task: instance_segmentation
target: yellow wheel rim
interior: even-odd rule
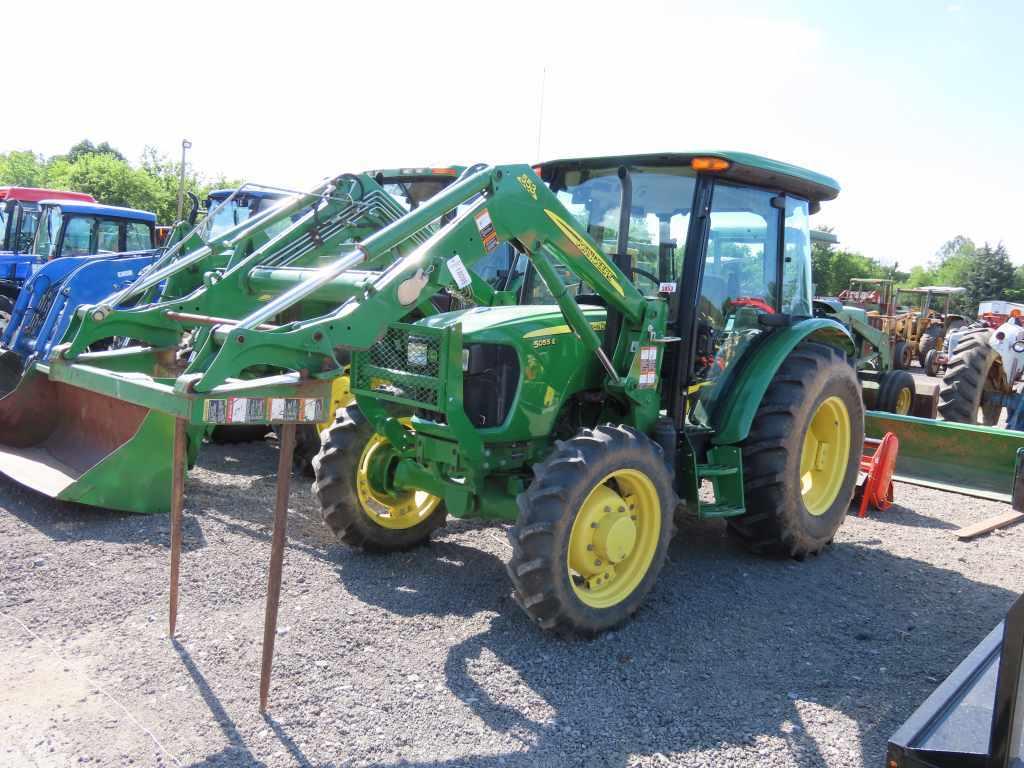
[[[895,408],[895,413],[901,415],[907,415],[910,411],[913,396],[910,388],[904,387],[899,391]]]
[[[327,410],[324,414],[325,420],[317,423],[317,429],[320,432],[332,426],[334,422],[336,411],[340,408],[347,407],[356,401],[350,390],[350,380],[348,375],[344,375],[336,378],[332,381],[331,388],[331,398]]]
[[[578,511],[570,533],[568,548],[568,574],[575,593],[583,603],[592,608],[609,608],[627,599],[637,588],[648,571],[657,549],[661,531],[661,506],[658,492],[650,478],[644,472],[633,469],[623,469],[607,474],[590,492]]]
[[[409,490],[393,493],[381,491],[374,486],[371,480],[371,467],[377,462],[386,462],[392,453],[390,442],[382,435],[374,434],[367,443],[361,454],[357,471],[357,494],[363,512],[374,522],[382,527],[390,529],[408,529],[424,521],[434,512],[440,502],[440,498],[422,491]],[[402,419],[403,424],[409,426],[409,419]]]
[[[850,457],[851,421],[845,403],[837,396],[831,396],[824,400],[813,414],[804,437],[801,455],[800,470],[801,491],[804,505],[811,516],[821,516],[830,508],[836,499],[845,478]]]

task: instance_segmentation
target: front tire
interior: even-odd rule
[[[388,474],[387,466],[378,466],[381,472],[371,471],[371,464],[390,461],[390,443],[382,436],[375,433],[370,423],[355,405],[339,410],[334,424],[325,432],[321,450],[312,462],[315,479],[313,487],[321,506],[323,520],[341,542],[355,548],[377,552],[403,551],[426,542],[434,530],[444,524],[447,512],[441,499],[419,491],[404,491],[395,493],[376,487],[371,477]]]
[[[913,355],[910,347],[906,341],[897,341],[894,346],[893,353],[894,368],[901,369],[909,369],[911,365]]]
[[[637,611],[652,588],[665,561],[668,544],[673,533],[673,517],[677,501],[660,446],[631,427],[608,425],[583,430],[569,441],[558,441],[548,459],[534,467],[535,477],[528,489],[518,497],[519,517],[509,536],[514,550],[508,568],[519,604],[542,629],[590,636],[623,623]]]
[[[0,338],[3,337],[10,322],[14,308],[14,300],[9,296],[4,294],[0,294]]]
[[[775,374],[756,413],[749,435],[740,445],[743,455],[746,514],[728,520],[729,529],[755,552],[786,554],[797,559],[820,552],[832,539],[845,518],[854,493],[864,435],[862,400],[855,372],[835,348],[806,341],[796,347]]]
[[[937,323],[926,328],[919,341],[917,354],[918,360],[922,368],[924,368],[926,359],[928,352],[934,349],[941,349],[944,336],[944,327]]]
[[[880,380],[875,409],[900,415],[908,415],[912,409],[914,396],[916,389],[913,375],[906,371],[900,370],[893,370],[883,374]]]

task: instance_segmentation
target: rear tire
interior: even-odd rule
[[[900,370],[893,370],[883,374],[879,381],[879,388],[875,406],[877,410],[888,412],[900,415],[906,415],[911,412],[916,389],[913,375],[906,371]]]
[[[527,490],[518,496],[519,516],[509,535],[514,550],[508,566],[518,604],[544,630],[592,635],[623,623],[639,609],[655,582],[666,559],[667,548],[674,531],[673,516],[677,501],[661,448],[653,441],[630,427],[610,424],[582,430],[568,441],[557,441],[548,459],[534,467],[535,478]]]
[[[368,451],[386,449],[389,444],[383,437],[376,435],[370,423],[355,405],[339,410],[334,424],[325,432],[321,450],[312,461],[315,478],[313,489],[320,502],[323,520],[341,542],[358,549],[376,552],[404,551],[426,542],[434,530],[443,525],[447,516],[444,503],[434,497],[417,498],[417,493],[410,492],[399,497],[390,497],[374,488],[368,497],[369,479],[363,468]],[[385,508],[391,501],[396,512],[403,508],[413,514],[407,526]]]
[[[961,333],[955,350],[950,350],[946,372],[940,385],[938,410],[943,419],[958,423],[977,424],[980,412],[981,422],[988,427],[998,423],[1002,409],[998,404],[983,403],[985,391],[1008,392],[1009,388],[998,354],[988,343],[992,331],[986,326],[970,327]]]
[[[755,552],[784,554],[799,559],[818,553],[830,543],[845,518],[854,493],[864,435],[863,404],[856,374],[840,352],[826,345],[804,341],[793,350],[775,374],[759,406],[748,437],[740,444],[744,462],[746,514],[727,520],[730,530]]]

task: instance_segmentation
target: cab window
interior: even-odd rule
[[[19,205],[20,211],[18,222],[12,221],[12,230],[17,227],[16,239],[12,244],[15,251],[26,252],[30,250],[34,235],[41,213],[37,204],[24,204]]]
[[[153,249],[152,229],[144,222],[133,221],[126,224],[126,249],[128,252]]]
[[[811,252],[809,218],[809,207],[807,201],[787,196],[785,210],[782,303],[783,312],[797,316],[810,316],[812,312],[811,302],[812,290]]]
[[[68,222],[66,226],[61,247],[60,256],[75,256],[88,255],[94,252],[92,245],[93,241],[93,236],[97,226],[96,218],[90,217],[74,216]]]
[[[97,232],[97,242],[96,253],[115,253],[120,251],[119,244],[120,226],[119,222],[110,220],[103,220],[98,223]]]
[[[59,207],[50,207],[46,213],[44,219],[40,221],[36,231],[32,253],[43,259],[48,259],[56,246],[60,231],[62,219],[62,215]]]

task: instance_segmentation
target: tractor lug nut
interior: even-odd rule
[[[593,551],[594,549],[594,545],[592,544],[588,544],[587,546],[587,550],[589,551]]]

